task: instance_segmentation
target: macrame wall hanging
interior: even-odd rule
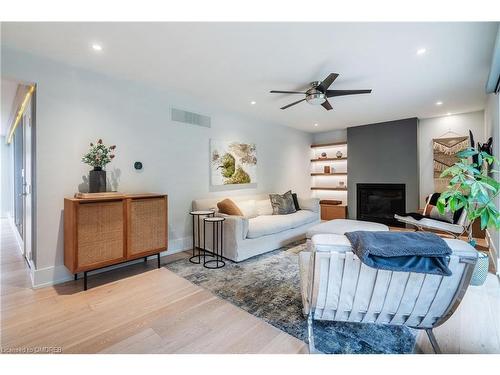
[[[450,178],[441,178],[440,176],[443,171],[458,161],[456,153],[469,147],[469,137],[465,136],[458,136],[454,137],[438,138],[433,139],[433,143],[434,185],[434,192],[443,192],[448,185]]]

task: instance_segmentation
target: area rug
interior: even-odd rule
[[[186,258],[166,265],[167,268],[195,284],[207,289],[221,298],[228,301],[285,332],[307,343],[307,322],[302,313],[298,259],[298,253],[305,249],[305,244],[296,244],[237,263],[227,261],[224,268],[213,270],[207,269],[200,265],[192,264]],[[314,321],[315,345],[320,352],[331,354],[368,354],[381,353],[390,354],[413,353],[415,345],[415,332],[407,327],[354,323]]]

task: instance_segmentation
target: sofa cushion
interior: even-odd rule
[[[278,194],[271,194],[269,195],[271,203],[273,210],[273,215],[285,215],[290,214],[296,212],[292,194],[292,191],[288,191],[282,195]]]
[[[273,211],[270,199],[267,199],[263,200],[257,200],[256,203],[256,207],[257,215],[272,215]]]
[[[287,216],[283,215],[263,215],[250,219],[249,220],[249,226],[247,236],[247,238],[256,238],[280,232],[285,231],[291,228],[291,221],[287,219]]]
[[[249,219],[252,218],[256,217],[258,214],[256,208],[256,201],[254,200],[246,200],[242,201],[236,201],[236,204],[242,213],[244,217]]]
[[[318,220],[320,216],[316,213],[312,211],[306,210],[300,210],[290,215],[285,215],[289,218],[291,222],[291,228],[295,228]]]
[[[229,215],[234,216],[244,216],[242,212],[238,206],[230,199],[225,199],[217,203],[217,206],[220,213]]]
[[[313,222],[318,219],[318,215],[312,211],[301,210],[294,213],[286,215],[263,215],[250,219],[248,229],[247,238],[256,238],[277,233],[291,229]]]

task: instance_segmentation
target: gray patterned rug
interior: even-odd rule
[[[224,268],[212,270],[190,263],[186,258],[166,265],[167,268],[195,284],[203,287],[223,299],[228,301],[302,341],[307,342],[307,322],[302,313],[302,303],[300,291],[298,257],[297,253],[305,248],[305,244],[296,244],[238,263],[227,261]],[[324,353],[341,354],[354,353],[359,354],[388,353],[413,353],[415,345],[415,333],[406,327],[353,323],[316,321],[313,326],[316,348]]]

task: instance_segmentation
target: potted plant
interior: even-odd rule
[[[82,162],[94,167],[89,173],[89,193],[104,192],[106,191],[106,173],[102,168],[111,161],[115,156],[112,152],[116,149],[116,145],[108,146],[104,145],[102,139],[99,139],[95,144],[91,142],[89,150],[82,158]]]
[[[468,220],[466,230],[470,244],[475,247],[476,243],[472,235],[472,225],[479,218],[482,230],[490,227],[500,229],[500,213],[494,202],[496,197],[500,194],[500,182],[491,176],[499,172],[492,169],[492,165],[498,165],[499,161],[487,152],[471,148],[456,153],[459,161],[442,172],[441,177],[452,177],[446,190],[440,196],[436,206],[442,215],[448,208],[452,213],[462,208],[466,211]],[[488,256],[484,253],[480,253],[475,273],[471,285],[481,285],[486,279],[488,267]]]

